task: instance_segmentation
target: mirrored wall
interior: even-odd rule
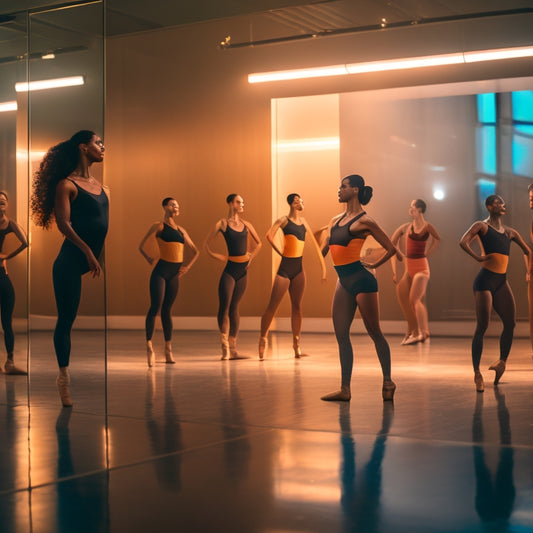
[[[6,268],[14,288],[15,304],[13,319],[15,338],[14,360],[17,367],[29,371],[29,376],[5,374],[0,381],[1,426],[7,428],[7,439],[0,467],[0,491],[44,486],[60,478],[71,478],[80,474],[103,469],[107,464],[105,407],[106,401],[106,353],[105,286],[103,276],[98,279],[84,278],[81,300],[72,337],[70,365],[72,382],[80,409],[61,409],[56,383],[57,365],[54,349],[53,335],[57,314],[52,279],[52,267],[63,240],[54,224],[46,231],[32,223],[30,210],[31,182],[34,173],[47,150],[82,129],[93,130],[103,138],[104,124],[104,6],[101,0],[32,10],[2,16],[0,23],[0,111],[0,188],[8,194],[7,217],[18,225],[29,240],[30,247],[7,261]],[[74,483],[66,493],[36,488],[16,505],[28,507],[28,531],[37,523],[46,522],[51,529],[76,489]],[[15,524],[10,521],[10,516],[23,516],[19,508],[0,513],[0,530],[11,530]],[[2,254],[8,254],[20,244],[15,234],[9,233],[4,240]],[[96,179],[103,182],[103,165],[93,165],[90,172]],[[105,514],[105,509],[92,509],[96,516]],[[27,421],[23,423],[22,409],[27,412]],[[0,359],[4,366],[5,354],[2,348]],[[54,530],[62,530],[60,523]]]

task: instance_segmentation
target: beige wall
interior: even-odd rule
[[[182,208],[181,223],[199,245],[215,221],[226,214],[224,199],[230,191],[242,194],[246,203],[246,215],[263,237],[275,215],[272,210],[271,123],[271,99],[284,97],[525,76],[532,72],[532,60],[519,60],[347,77],[252,86],[247,83],[247,74],[253,72],[454,51],[526,44],[530,38],[531,18],[523,17],[386,31],[287,44],[221,51],[215,46],[227,33],[248,40],[247,18],[242,17],[109,39],[107,48],[106,155],[105,180],[112,190],[111,226],[107,246],[109,315],[143,315],[147,308],[149,267],[137,250],[138,243],[151,223],[161,217],[160,200],[170,194],[178,199]],[[175,310],[176,315],[211,316],[215,314],[217,305],[216,290],[221,266],[203,254],[194,268],[183,280]],[[250,269],[249,287],[241,308],[242,315],[255,316],[262,314],[268,298],[272,269],[271,253],[266,246]],[[307,290],[306,316],[327,316],[330,308],[321,300],[314,305],[312,291]]]

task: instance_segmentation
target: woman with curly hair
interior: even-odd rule
[[[58,317],[54,333],[54,345],[59,368],[59,373],[56,381],[63,406],[71,407],[69,365],[71,346],[71,330],[78,311],[81,294],[81,279],[83,274],[91,272],[93,278],[101,276],[101,268],[98,258],[102,250],[108,227],[108,198],[103,186],[91,175],[90,168],[93,163],[102,162],[105,149],[101,138],[91,131],[83,130],[76,133],[69,139],[50,148],[44,157],[34,177],[31,205],[34,223],[48,230],[53,220],[65,239],[53,266],[53,281]]]

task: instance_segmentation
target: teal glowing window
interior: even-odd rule
[[[517,91],[512,93],[512,114],[513,124],[512,147],[512,170],[514,174],[533,178],[533,91]]]
[[[512,93],[512,117],[514,122],[528,122],[533,124],[533,91],[517,91]]]
[[[477,100],[478,122],[482,124],[496,124],[496,97],[495,93],[486,93],[477,95]]]
[[[479,126],[476,130],[476,164],[478,172],[491,175],[495,175],[497,170],[496,149],[496,126]]]

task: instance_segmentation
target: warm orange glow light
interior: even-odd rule
[[[15,84],[15,90],[18,92],[23,92],[39,90],[43,90],[62,87],[66,87],[84,85],[84,81],[83,76],[73,76],[71,77],[60,78],[45,80],[39,80],[28,82],[20,82]]]
[[[16,111],[17,109],[17,102],[15,101],[7,101],[9,102],[4,102],[0,103],[0,112]]]

